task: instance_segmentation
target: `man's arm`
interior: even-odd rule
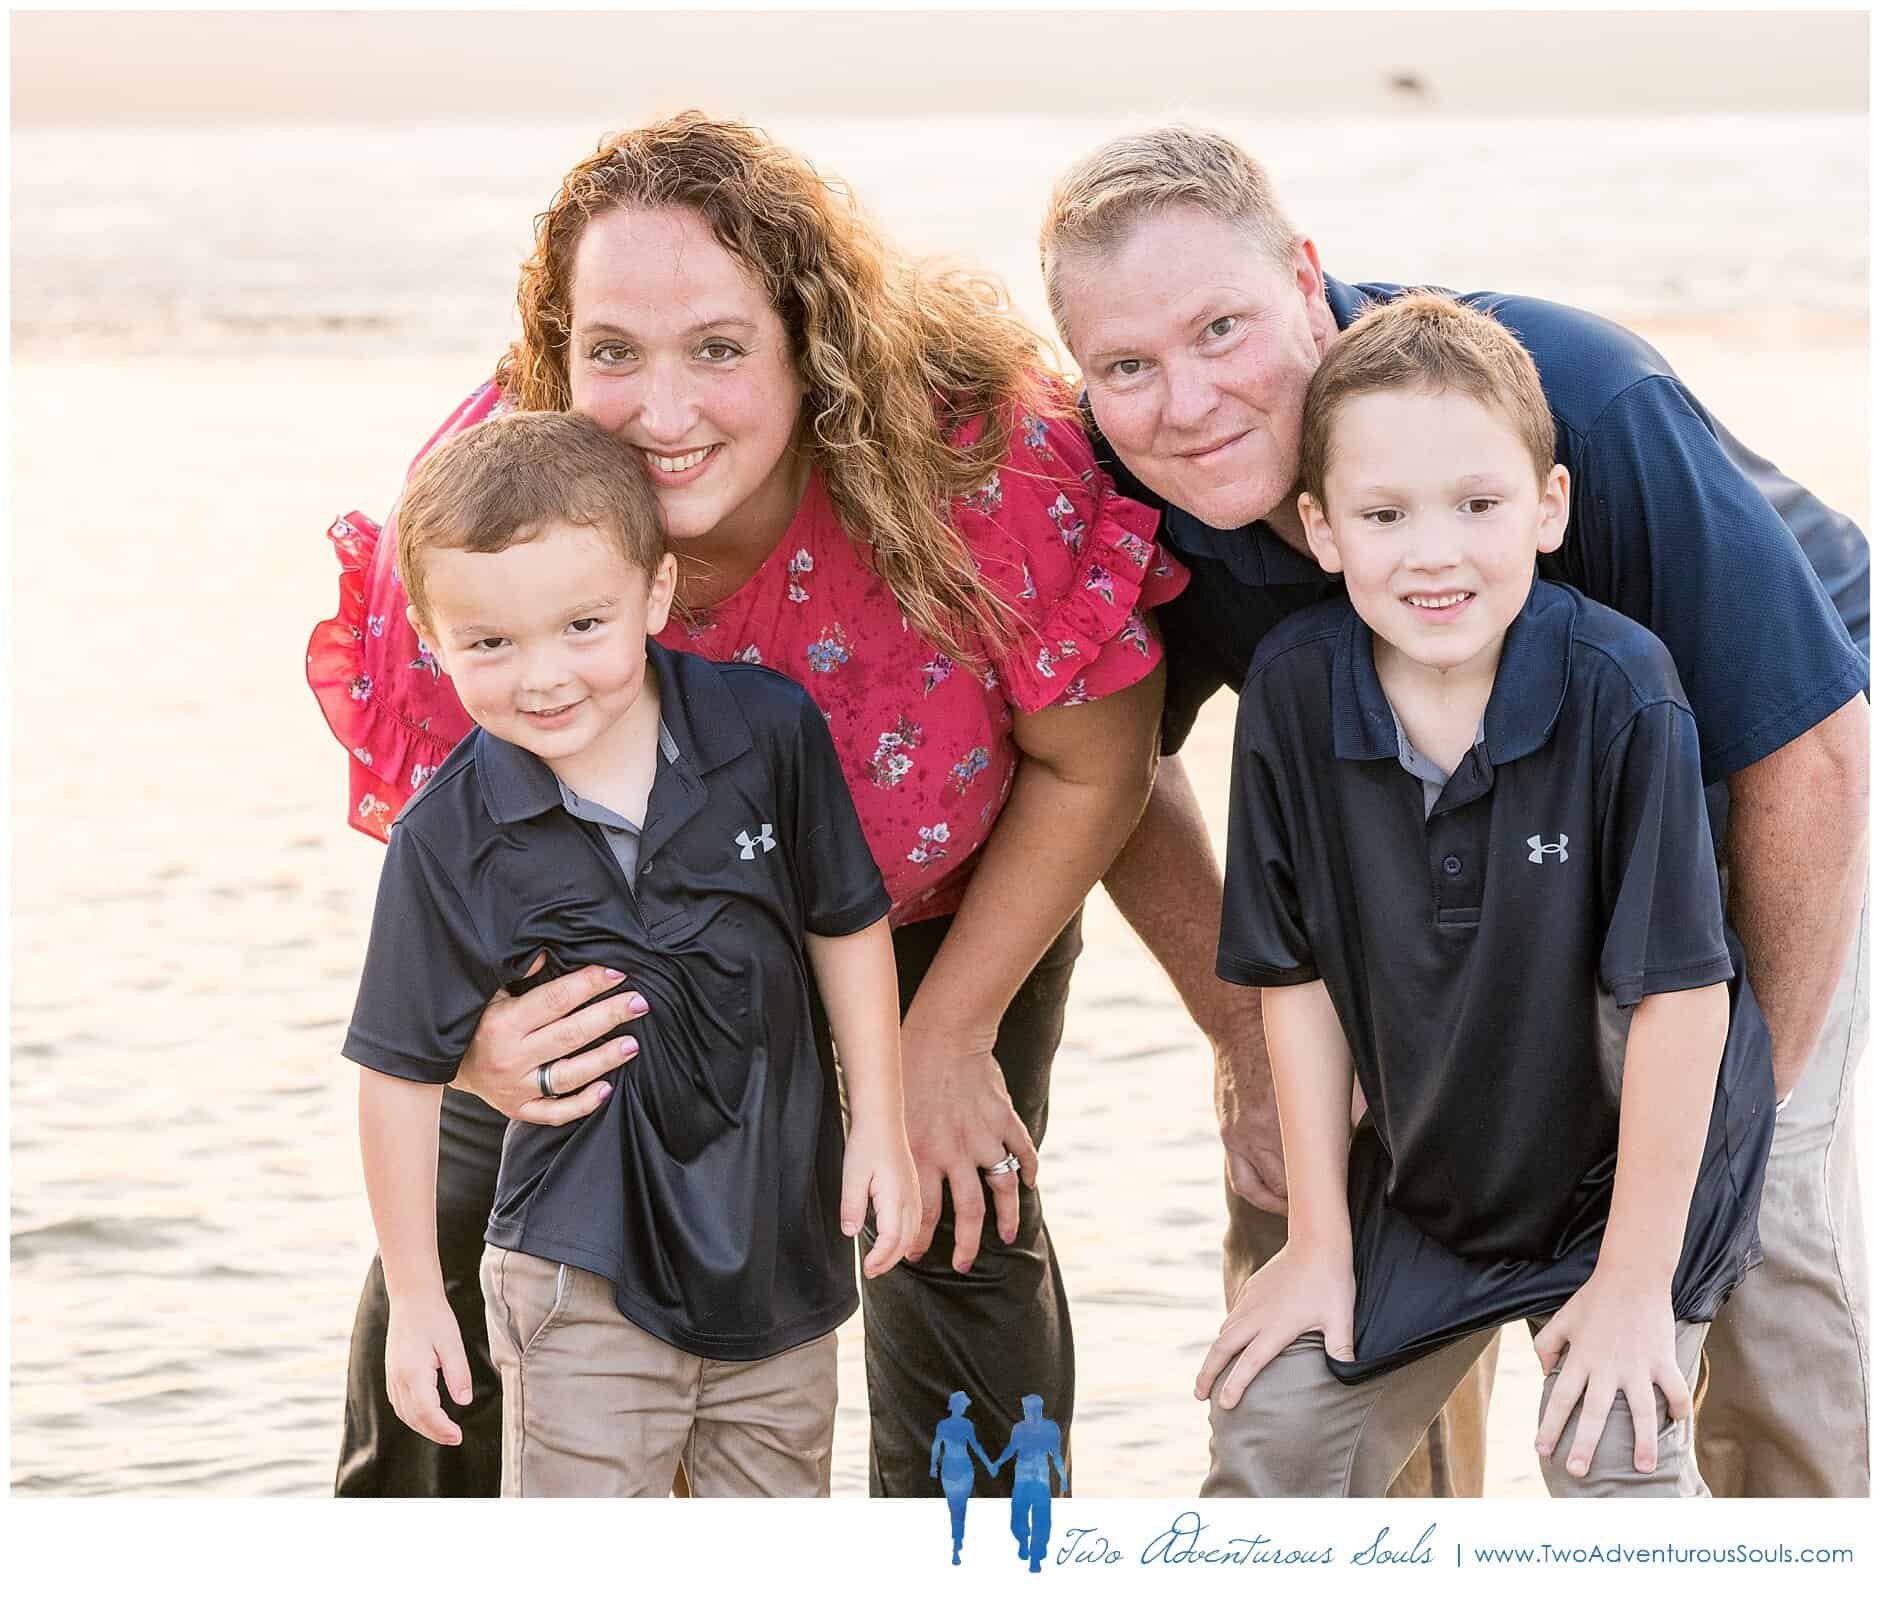
[[[1199,804],[1178,754],[1163,756],[1143,817],[1102,880],[1118,910],[1168,974],[1188,1012],[1207,1037],[1214,1053],[1216,1106],[1233,1190],[1254,1206],[1276,1214],[1286,1211],[1286,1184],[1272,1078],[1261,1018],[1258,990],[1226,983],[1216,975],[1215,962],[1222,915],[1222,879]]]
[[[1730,872],[1729,915],[1744,946],[1747,972],[1771,1031],[1777,1098],[1790,1094],[1815,1047],[1847,957],[1864,899],[1868,805],[1868,712],[1865,698],[1856,696],[1825,721],[1729,778],[1730,812],[1725,857]]]
[[[1697,721],[1706,777],[1729,782],[1732,816],[1723,852],[1731,874],[1730,913],[1745,946],[1749,976],[1772,1030],[1778,1091],[1789,1092],[1812,1052],[1843,965],[1862,898],[1866,827],[1866,664],[1795,530],[1785,524],[1772,497],[1798,518],[1843,597],[1863,588],[1866,552],[1856,529],[1826,510],[1763,463],[1753,476],[1688,391],[1663,372],[1624,388],[1586,431],[1586,466],[1575,508],[1582,591],[1648,625],[1670,649]]]

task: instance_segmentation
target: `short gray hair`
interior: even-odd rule
[[[1142,218],[1174,206],[1190,205],[1244,231],[1262,252],[1281,265],[1290,264],[1296,237],[1262,165],[1224,135],[1183,125],[1170,125],[1112,139],[1072,166],[1054,187],[1040,231],[1039,252],[1051,312],[1060,335],[1069,343],[1058,271],[1061,258],[1072,252],[1103,253],[1116,245]]]

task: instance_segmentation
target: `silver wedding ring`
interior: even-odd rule
[[[1001,1161],[989,1167],[980,1168],[982,1175],[988,1178],[996,1177],[1019,1170],[1021,1164],[1018,1157],[1007,1151]]]
[[[536,1078],[541,1096],[545,1098],[556,1098],[551,1081],[551,1064],[541,1064],[536,1070]]]

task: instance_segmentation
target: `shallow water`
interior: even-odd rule
[[[301,128],[139,134],[135,186],[121,179],[124,132],[26,131],[14,137],[13,687],[12,1482],[18,1492],[317,1494],[331,1484],[347,1329],[371,1239],[354,1150],[352,1075],[339,1059],[380,850],[344,827],[345,769],[301,678],[305,634],[336,596],[324,526],[348,506],[382,514],[407,457],[504,342],[528,218],[594,130]],[[1569,296],[1646,328],[1737,431],[1845,507],[1866,505],[1866,120],[1837,117],[1578,124],[1562,161],[1563,124],[1511,121],[1238,132],[1265,155],[1335,271]],[[1204,1049],[1161,978],[1100,899],[1093,905],[1059,1072],[1043,1180],[1079,1330],[1078,1489],[1093,1496],[1191,1493],[1206,1463],[1205,1413],[1187,1387],[1219,1320],[1219,1174]],[[1028,243],[1051,173],[1105,130],[1070,124],[776,125],[853,185],[907,247],[950,252],[1005,272],[1038,317]],[[1493,1489],[1532,1493],[1530,1353],[1510,1335],[1495,1423]],[[839,1494],[864,1489],[866,1430],[858,1328],[845,1335],[835,1479]],[[1231,706],[1215,704],[1190,764],[1219,828]]]

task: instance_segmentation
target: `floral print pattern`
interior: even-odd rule
[[[893,728],[880,734],[875,752],[868,765],[869,775],[877,787],[893,787],[905,778],[914,765],[910,751],[922,741],[922,728],[903,715],[897,719]]]

